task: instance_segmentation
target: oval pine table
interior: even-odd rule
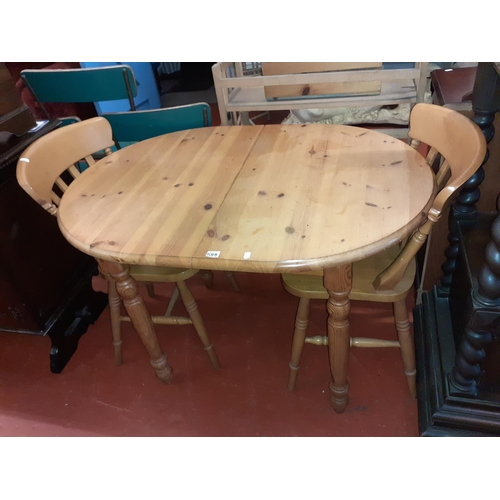
[[[435,191],[433,173],[420,154],[404,143],[389,136],[362,128],[338,125],[287,125],[213,127],[172,133],[135,144],[111,154],[90,167],[70,185],[63,198],[58,213],[59,226],[66,239],[78,249],[96,258],[102,270],[112,276],[132,322],[148,352],[158,377],[166,383],[171,381],[172,371],[159,345],[153,324],[129,270],[129,265],[135,264],[263,273],[298,272],[322,269],[327,291],[328,329],[331,375],[330,400],[336,412],[343,412],[348,402],[347,364],[349,352],[349,302],[352,262],[379,252],[408,236],[424,220]]]

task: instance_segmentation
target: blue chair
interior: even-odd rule
[[[56,103],[93,103],[97,101],[127,100],[131,111],[136,111],[134,100],[138,93],[137,83],[132,69],[126,65],[113,66],[85,69],[45,69],[37,70],[27,69],[22,71],[20,75],[24,82],[40,105],[48,119],[59,117],[51,117],[44,104],[52,102]]]

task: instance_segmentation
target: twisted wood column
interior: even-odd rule
[[[478,379],[481,374],[480,362],[485,358],[485,348],[492,339],[500,324],[500,215],[494,221],[491,227],[491,240],[486,247],[484,257],[485,261],[478,274],[478,287],[471,291],[468,307],[468,314],[469,320],[455,358],[455,363],[450,376],[451,393],[464,393],[476,396],[478,391]]]
[[[487,150],[484,161],[476,172],[463,186],[459,194],[455,199],[450,209],[449,218],[449,230],[448,239],[449,245],[445,251],[446,260],[442,265],[443,276],[440,281],[438,288],[440,295],[448,296],[459,253],[459,240],[456,222],[464,220],[475,220],[477,213],[477,203],[480,197],[479,187],[485,176],[483,165],[489,160],[489,150]],[[493,124],[497,108],[495,101],[495,94],[497,90],[497,74],[491,63],[479,63],[473,90],[472,105],[474,113],[472,119],[481,129],[488,144],[492,139],[495,133]]]
[[[350,302],[348,297],[352,287],[352,263],[324,270],[324,286],[328,292],[329,298],[327,302],[328,318],[328,341],[330,368],[332,377],[329,384],[330,396],[330,402],[336,413],[343,413],[349,401],[348,391],[349,387],[347,380],[347,370],[350,344],[349,325]]]
[[[491,240],[485,248],[484,263],[477,276],[477,287],[473,288],[468,299],[465,332],[458,349],[455,360],[455,364],[449,377],[451,394],[468,394],[477,397],[478,391],[478,384],[482,371],[480,363],[485,359],[485,348],[492,340],[500,325],[500,216],[493,221],[491,228]],[[493,120],[500,107],[500,77],[492,63],[479,63],[474,87],[473,106],[475,113],[473,119],[481,128],[488,143],[494,137]],[[486,161],[489,156],[487,152]]]
[[[145,306],[143,299],[138,291],[136,281],[131,277],[129,267],[116,262],[111,262],[98,260],[100,270],[104,273],[110,275],[116,283],[116,289],[123,302],[125,308],[137,333],[150,356],[150,361],[159,379],[166,384],[172,383],[172,369],[168,363],[166,355],[162,352],[159,344],[151,317]]]

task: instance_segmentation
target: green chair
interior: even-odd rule
[[[51,117],[43,103],[57,102],[62,103],[92,103],[100,101],[122,100],[127,99],[131,110],[136,111],[134,100],[138,92],[135,76],[130,66],[124,65],[83,69],[46,69],[36,70],[28,69],[21,71],[20,75],[24,82],[40,105],[48,119],[59,117]]]
[[[205,103],[196,103],[175,107],[142,111],[128,112],[106,113],[102,115],[111,125],[113,132],[113,137],[120,147],[125,147],[130,144],[158,136],[177,131],[212,126],[212,120],[210,106]]]

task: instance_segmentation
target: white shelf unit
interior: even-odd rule
[[[247,76],[242,63],[218,62],[212,68],[215,88],[222,125],[249,123],[248,111],[261,111],[345,107],[370,106],[423,102],[427,80],[427,63],[419,62],[414,63],[414,68],[406,69],[388,69],[356,70],[270,76],[261,76],[254,71],[252,75]],[[379,94],[364,96],[318,97],[266,100],[264,92],[264,85],[286,85],[297,84],[306,85],[337,82],[362,82],[364,81],[381,81],[381,90]]]

